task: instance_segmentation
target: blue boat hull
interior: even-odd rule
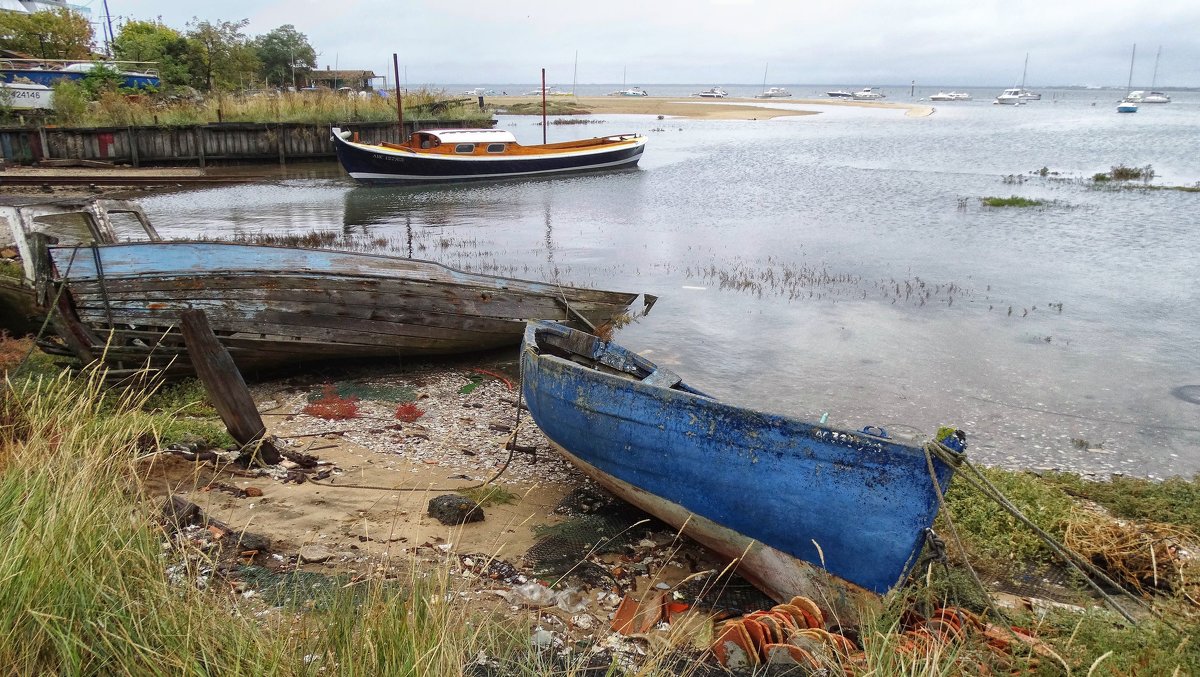
[[[337,156],[343,167],[352,178],[365,183],[418,183],[452,181],[490,180],[519,177],[626,168],[636,166],[644,150],[644,143],[622,146],[600,152],[470,158],[442,157],[409,153],[399,153],[346,141],[335,134],[333,139]]]
[[[865,434],[838,430],[718,402],[682,384],[664,387],[673,381],[647,361],[614,345],[552,323],[529,323],[522,350],[523,390],[531,415],[551,441],[589,473],[630,501],[690,532],[697,521],[700,541],[728,557],[744,559],[741,572],[778,600],[823,589],[814,570],[823,570],[847,583],[852,595],[886,592],[902,581],[914,564],[939,507],[923,449]],[[948,485],[954,470],[934,456],[933,463],[943,489]],[[558,351],[605,363],[601,371],[554,354]],[[751,541],[760,544],[765,553],[744,552]],[[553,346],[565,343],[574,347],[564,352]],[[634,379],[651,374],[649,382]]]
[[[49,86],[60,80],[82,80],[87,73],[68,71],[17,69],[1,69],[0,74],[0,80],[11,83],[20,78],[25,78],[37,84]],[[159,78],[146,75],[124,74],[121,87],[133,89],[155,88],[159,87],[161,83]]]

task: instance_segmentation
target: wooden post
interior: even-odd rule
[[[285,142],[284,137],[285,129],[283,125],[279,124],[277,127],[277,138],[279,162],[280,166],[286,166],[286,161]]]
[[[545,68],[541,68],[541,82],[543,130],[543,144],[547,144],[547,125],[546,102],[546,89]]]
[[[35,159],[41,160],[42,159],[51,159],[50,147],[49,147],[47,135],[43,126],[39,126],[38,129],[39,139],[41,147],[41,157]]]
[[[396,83],[396,97],[399,125],[399,134],[398,143],[404,143],[405,139],[405,134],[401,92],[397,53],[393,53],[394,74]]]
[[[194,141],[197,151],[198,159],[200,168],[204,169],[206,165],[202,129],[201,125],[193,128]]]
[[[139,161],[138,144],[135,128],[130,125],[127,129],[127,139],[130,149],[131,163],[134,168],[138,168],[140,165]]]
[[[248,448],[258,447],[253,453],[258,459],[267,464],[277,464],[282,456],[270,441],[263,439],[266,431],[265,426],[247,387],[231,356],[212,331],[204,311],[191,309],[180,312],[181,327],[190,360],[216,410],[233,438],[240,444]]]

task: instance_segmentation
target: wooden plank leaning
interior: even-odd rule
[[[251,453],[252,461],[273,465],[281,460],[280,453],[273,443],[265,437],[266,428],[241,374],[230,355],[211,330],[204,310],[185,310],[180,313],[181,327],[190,360],[216,410],[233,438]]]

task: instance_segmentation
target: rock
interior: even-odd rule
[[[246,487],[243,491],[246,497],[260,497],[264,495],[262,489],[255,487]]]
[[[298,556],[300,562],[305,563],[319,563],[324,562],[334,557],[334,553],[325,547],[318,545],[307,545],[300,548]]]
[[[264,554],[268,552],[270,548],[270,539],[262,535],[251,532],[234,532],[227,537],[235,540],[235,546],[240,552],[255,551]]]
[[[465,497],[455,494],[447,494],[431,499],[428,506],[428,514],[437,519],[443,524],[453,526],[484,520],[484,513],[477,503]]]

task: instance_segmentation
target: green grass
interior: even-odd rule
[[[1176,477],[1161,481],[1155,481],[1139,478],[1118,476],[1102,482],[1085,480],[1076,475],[1064,473],[1055,473],[1044,476],[1044,482],[1071,495],[1093,501],[1105,507],[1116,517],[1161,522],[1187,528],[1200,534],[1200,475],[1189,479]]]
[[[22,280],[24,276],[23,266],[19,263],[14,261],[0,261],[0,277],[12,278],[18,280]]]
[[[513,503],[517,500],[518,496],[501,485],[491,484],[479,488],[462,490],[458,493],[474,501],[482,507],[494,505],[501,505]]]
[[[984,197],[980,199],[982,204],[989,207],[1031,207],[1042,206],[1046,203],[1041,200],[1030,199],[1017,196],[1005,197]]]
[[[964,480],[953,483],[946,495],[946,508],[972,554],[995,563],[1008,563],[1012,565],[1045,564],[1055,561],[1053,554],[1038,537],[997,504],[980,493]],[[993,468],[980,468],[984,475],[1016,506],[1032,521],[1058,539],[1063,537],[1067,523],[1078,513],[1079,507],[1064,490],[1030,473]],[[943,523],[940,533],[947,535],[943,514],[938,517]]]

